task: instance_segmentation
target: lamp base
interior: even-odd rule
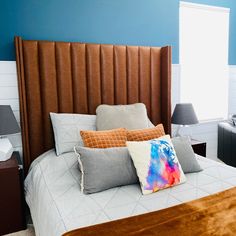
[[[11,143],[10,142],[8,138],[0,138],[0,161],[5,161],[11,158],[13,152],[13,148]]]
[[[183,128],[183,125],[179,125],[174,136],[175,137],[180,137],[181,135],[180,130],[182,126]]]
[[[189,131],[189,126],[187,125],[179,125],[177,129],[176,128],[176,132],[174,136],[175,137],[189,137],[190,141],[192,136],[191,129],[190,132],[186,132],[186,129],[187,127]],[[184,132],[183,131],[183,129],[185,129]],[[182,132],[179,131],[181,131],[182,129]]]

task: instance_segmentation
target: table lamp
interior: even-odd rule
[[[17,122],[10,105],[0,105],[0,161],[4,161],[9,160],[13,152],[13,148],[8,138],[3,138],[3,136],[13,134],[21,132]]]
[[[179,132],[181,128],[181,127],[190,125],[195,124],[196,124],[199,122],[196,115],[192,104],[190,103],[178,103],[180,104],[176,104],[171,120],[172,124],[176,124],[179,125],[178,130],[177,128],[176,136],[181,136]]]

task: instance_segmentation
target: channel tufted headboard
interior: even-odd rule
[[[95,114],[96,107],[100,104],[130,104],[138,102],[142,102],[146,104],[149,117],[154,124],[163,123],[167,133],[170,133],[171,129],[170,119],[171,115],[171,47],[165,47],[121,46],[114,45],[60,42],[30,40],[24,40],[20,37],[15,37],[16,56],[20,103],[20,109],[22,133],[24,164],[27,171],[32,161],[38,156],[44,152],[54,147],[53,134],[49,116],[49,112]]]

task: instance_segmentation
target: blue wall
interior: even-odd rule
[[[65,41],[77,41],[101,43],[140,45],[158,46],[169,45],[173,45],[173,63],[178,63],[179,47],[178,48],[179,40],[179,0],[78,0],[0,0],[0,60],[15,60],[13,39],[16,34],[26,39],[62,40]],[[204,3],[231,8],[231,17],[230,22],[231,26],[230,35],[230,49],[229,64],[236,64],[236,4],[235,0],[197,0],[192,2]]]

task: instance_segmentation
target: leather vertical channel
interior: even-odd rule
[[[139,74],[140,72],[139,79],[139,91],[140,97],[139,95],[140,101],[146,105],[148,116],[151,117],[151,79],[150,72],[151,74],[150,55],[150,48],[148,47],[140,47],[139,50]]]
[[[126,46],[114,46],[114,71],[115,79],[114,77],[115,95],[115,104],[127,104],[127,71],[126,50]]]
[[[86,58],[87,70],[88,96],[89,114],[95,114],[95,113],[97,106],[101,104],[101,91],[100,64],[100,45],[92,44],[87,44],[86,47],[87,48],[86,53],[87,53]]]
[[[32,144],[34,144],[30,146],[30,153],[33,153],[40,156],[42,148],[44,147],[43,142],[38,140],[38,136],[43,136],[43,132],[41,128],[42,121],[41,102],[41,95],[39,67],[38,46],[38,41],[23,41],[24,66],[27,68],[32,68],[29,70],[25,70],[25,80],[27,105],[28,125],[28,129],[30,130],[29,135],[29,139]]]
[[[71,51],[72,71],[72,80],[74,107],[74,112],[77,113],[84,114],[88,114],[88,104],[87,83],[86,62],[86,45],[81,43],[72,43],[71,46]]]
[[[20,36],[19,38],[17,35],[14,39],[15,43],[16,55],[17,78],[18,84],[19,99],[20,111],[21,135],[22,135],[22,145],[24,154],[23,159],[24,165],[27,171],[32,160],[31,156],[32,157],[33,153],[30,153],[30,149],[29,130],[28,125],[27,104],[26,94],[25,75],[24,66],[23,45],[23,41]]]
[[[137,103],[139,100],[139,47],[133,46],[128,46],[127,49],[127,69],[128,73],[127,78],[127,82],[128,88],[127,86],[128,96],[128,104]]]
[[[167,46],[168,47],[162,47],[161,50],[161,78],[159,79],[161,82],[161,96],[159,97],[159,101],[161,104],[161,119],[165,128],[166,133],[170,134],[171,136],[171,63],[172,65],[171,58],[171,47]]]
[[[156,125],[161,122],[162,122],[161,117],[161,71],[161,48],[151,48],[151,97],[150,95],[151,103],[151,108],[152,112],[151,113],[151,117],[150,117],[154,125]]]
[[[72,75],[71,64],[70,47],[70,43],[57,42],[55,45],[56,55],[56,68],[57,82],[57,86],[58,106],[59,112],[70,113],[74,112],[73,111],[73,104],[72,83]]]
[[[101,99],[103,104],[107,104],[112,105],[114,104],[114,77],[113,58],[113,46],[111,45],[101,45],[101,51],[100,49],[101,54],[100,59],[101,57],[101,91],[102,99]]]
[[[44,135],[43,134],[44,146],[45,151],[49,149],[53,146],[53,135],[49,115],[50,112],[58,112],[58,104],[57,83],[56,70],[55,47],[55,42],[39,42],[39,63],[41,82],[41,90],[42,112],[42,123]]]

